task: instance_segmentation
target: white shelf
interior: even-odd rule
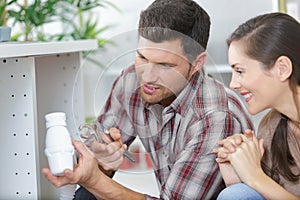
[[[0,143],[0,156],[2,159],[0,174],[0,199],[28,199],[32,200],[45,199],[59,199],[60,190],[53,186],[46,180],[41,172],[41,168],[48,166],[47,159],[44,153],[46,129],[44,115],[50,112],[61,111],[67,113],[67,119],[68,127],[71,133],[76,134],[78,127],[78,123],[84,123],[84,104],[83,95],[82,75],[79,70],[81,66],[81,51],[87,51],[97,49],[97,40],[81,40],[83,41],[38,43],[0,43],[0,95],[1,109],[0,118],[2,131]]]
[[[86,51],[92,50],[97,48],[97,41],[95,40],[75,40],[77,41],[73,41],[51,42],[0,42],[0,58],[22,57],[27,56],[38,56],[51,54],[55,54]]]

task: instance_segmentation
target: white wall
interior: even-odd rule
[[[119,12],[113,9],[114,8],[104,9],[100,8],[100,17],[101,23],[108,25],[113,25],[114,27],[109,30],[102,35],[106,38],[116,37],[115,36],[124,32],[130,31],[137,28],[140,11],[145,8],[150,4],[151,4],[152,0],[112,0],[114,1],[110,1],[117,6],[121,11],[122,12]]]
[[[294,17],[294,18],[298,19],[299,23],[300,21],[300,0],[287,0],[287,13]]]

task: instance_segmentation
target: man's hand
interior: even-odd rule
[[[54,186],[59,187],[60,187],[67,184],[79,184],[85,187],[88,187],[94,185],[97,181],[104,174],[99,170],[97,161],[92,152],[82,143],[78,141],[73,140],[73,145],[80,155],[79,162],[74,166],[74,170],[66,169],[64,171],[64,176],[56,176],[52,174],[49,168],[43,168],[42,171],[49,182],[51,182]]]
[[[119,168],[123,161],[123,155],[127,147],[126,145],[122,143],[122,140],[120,132],[117,128],[110,128],[109,133],[105,134],[107,133],[101,135],[101,140],[105,142],[103,143],[98,142],[94,140],[90,147],[98,161],[98,163],[104,170],[109,171],[115,171]]]

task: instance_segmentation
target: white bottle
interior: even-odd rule
[[[73,170],[73,162],[74,148],[71,141],[71,137],[69,132],[66,126],[66,117],[65,113],[61,112],[57,112],[53,113],[50,113],[45,116],[47,132],[46,134],[45,149],[45,153],[48,159],[49,166],[52,173],[58,176],[63,176],[63,170],[68,169]]]

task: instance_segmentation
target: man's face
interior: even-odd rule
[[[159,102],[165,107],[171,104],[172,102],[184,87],[188,84],[188,80],[191,78],[193,71],[193,67],[189,62],[186,56],[184,56],[182,48],[180,39],[170,41],[166,41],[159,43],[155,43],[151,41],[141,37],[138,44],[138,49],[136,55],[135,62],[136,70],[140,87],[140,93],[143,99],[150,104],[159,103]]]

